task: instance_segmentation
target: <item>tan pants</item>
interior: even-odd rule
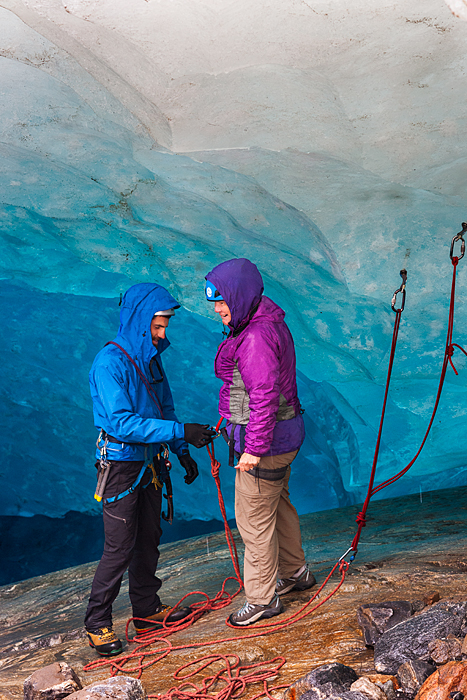
[[[238,470],[236,476],[235,509],[237,526],[245,545],[244,566],[244,583],[246,598],[249,603],[266,605],[271,601],[274,595],[276,578],[289,578],[306,563],[302,546],[298,515],[290,500],[288,486],[290,471],[290,465],[284,477],[277,481],[256,478],[249,473]],[[263,469],[276,469],[291,464],[298,451],[262,458],[258,466]]]

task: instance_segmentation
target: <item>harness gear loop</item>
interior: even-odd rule
[[[450,257],[454,265],[454,258],[455,260],[454,251],[455,244],[457,241],[461,241],[461,255],[457,257],[457,262],[461,260],[464,256],[465,252],[465,243],[464,236],[467,232],[467,222],[462,222],[462,231],[455,235],[452,240],[451,245],[450,253]]]
[[[404,268],[400,271],[400,275],[402,279],[402,283],[400,287],[394,292],[391,303],[391,307],[394,312],[402,312],[405,306],[406,292],[405,288],[407,283],[407,272]],[[400,309],[396,309],[395,306],[398,292],[402,294],[402,300]]]
[[[148,463],[147,467],[151,469],[153,475],[152,479],[152,483],[154,484],[156,490],[159,488],[163,488],[163,484],[160,481],[156,472],[153,462],[149,462],[151,463]]]
[[[96,446],[100,453],[98,472],[98,476],[95,494],[94,495],[95,500],[101,502],[102,500],[111,465],[107,458],[107,452],[108,438],[102,429],[101,429],[96,442]]]
[[[161,517],[170,524],[172,524],[174,516],[173,491],[171,479],[169,473],[172,467],[169,457],[169,450],[168,445],[161,443],[161,448],[158,461],[160,471],[158,476],[160,481],[166,486],[166,494],[162,494],[167,500],[167,513],[161,513]]]

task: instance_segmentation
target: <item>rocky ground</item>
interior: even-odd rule
[[[240,594],[230,608],[207,614],[192,627],[172,638],[176,644],[205,641],[215,642],[204,649],[178,651],[143,672],[142,680],[147,693],[160,693],[174,684],[173,674],[177,667],[208,653],[236,653],[246,662],[267,660],[280,655],[288,660],[274,683],[291,683],[319,665],[335,661],[351,666],[360,675],[374,672],[373,650],[366,648],[356,616],[357,607],[364,604],[395,600],[416,601],[438,592],[442,600],[467,600],[466,580],[467,564],[465,527],[467,523],[466,487],[374,503],[361,542],[360,550],[344,584],[336,595],[315,612],[286,629],[264,637],[222,643],[222,638],[243,635],[245,630],[233,631],[225,626],[224,619],[244,601]],[[65,661],[74,668],[84,685],[109,676],[107,666],[85,673],[83,667],[96,657],[83,638],[82,620],[95,564],[86,564],[0,588],[0,700],[23,698],[23,681],[36,669],[56,661]],[[189,590],[201,590],[214,596],[225,577],[233,572],[223,533],[163,545],[160,573],[163,580],[164,602],[174,603]],[[348,547],[354,534],[357,506],[312,514],[302,518],[304,548],[320,584],[334,563]],[[126,582],[116,604],[114,628],[122,636],[130,612]],[[296,611],[309,599],[309,592],[292,592],[284,598],[288,614]],[[322,593],[321,598],[337,584],[334,577]]]

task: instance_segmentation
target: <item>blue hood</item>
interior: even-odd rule
[[[156,312],[174,308],[181,308],[178,303],[167,290],[158,284],[150,283],[142,283],[131,286],[123,296],[120,314],[120,328],[114,341],[123,347],[134,359],[138,359],[142,365],[146,365],[155,354],[163,352],[170,344],[167,338],[159,341],[157,350],[153,345],[150,330],[151,321]]]
[[[247,320],[250,310],[260,301],[264,287],[261,275],[257,267],[250,260],[243,258],[226,261],[217,266],[206,275],[206,279],[213,283],[230,309],[231,317],[230,327],[236,329]]]

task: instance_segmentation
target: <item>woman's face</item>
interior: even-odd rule
[[[231,320],[231,315],[230,310],[227,304],[223,301],[216,301],[214,306],[215,312],[219,314],[222,321],[227,326]]]

